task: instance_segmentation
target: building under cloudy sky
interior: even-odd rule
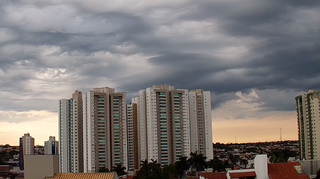
[[[282,139],[298,139],[296,110],[294,97],[309,89],[320,89],[320,54],[319,32],[320,28],[320,1],[268,0],[244,1],[232,0],[202,0],[155,1],[137,0],[133,1],[71,0],[54,1],[32,0],[17,1],[1,0],[0,6],[0,143],[18,145],[19,137],[25,133],[31,133],[36,140],[35,144],[42,144],[50,135],[58,137],[58,99],[69,99],[75,89],[85,92],[96,86],[110,86],[126,93],[128,99],[138,95],[139,90],[157,84],[170,84],[179,89],[195,89],[200,88],[211,92],[213,135],[213,142],[236,142],[280,140],[280,128],[282,128]]]

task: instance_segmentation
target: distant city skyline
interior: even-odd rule
[[[298,139],[297,117],[294,97],[309,89],[320,89],[320,41],[320,1],[264,0],[207,0],[197,1],[191,0],[163,1],[137,0],[133,1],[71,0],[26,0],[22,1],[0,0],[0,144],[18,145],[20,137],[25,133],[30,133],[35,139],[35,144],[43,145],[48,136],[58,136],[58,99],[71,99],[70,95],[76,90],[87,92],[94,87],[108,86],[127,93],[127,101],[138,95],[138,91],[156,84],[165,84],[172,85],[179,89],[201,89],[211,92],[213,142],[250,142],[280,140],[280,127],[283,139]]]

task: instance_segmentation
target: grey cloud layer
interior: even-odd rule
[[[235,92],[257,89],[260,97],[257,101],[262,103],[265,110],[294,110],[293,96],[310,88],[320,88],[320,45],[319,41],[320,37],[320,3],[316,1],[302,1],[296,0],[278,1],[274,0],[242,1],[178,1],[174,3],[167,1],[156,2],[146,1],[138,1],[125,4],[114,2],[93,0],[89,6],[88,1],[40,1],[36,0],[14,1],[0,1],[0,64],[0,106],[0,110],[45,110],[56,111],[56,101],[61,98],[68,98],[74,89],[88,89],[98,86],[108,85],[127,92],[131,98],[139,90],[155,84],[169,84],[188,89],[201,88],[212,91],[214,95],[212,102],[214,109],[227,100],[236,99]],[[15,93],[24,96],[24,101],[13,100]],[[279,96],[278,98],[271,98],[267,96]],[[286,96],[283,100],[280,96]]]

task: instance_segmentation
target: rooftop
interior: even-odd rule
[[[298,173],[296,169],[295,170],[295,166],[299,166],[301,165],[297,162],[289,162],[285,163],[269,163],[268,166],[268,174],[270,178],[271,179],[309,179],[308,175],[303,173]]]
[[[199,173],[199,175],[204,177],[208,179],[227,179],[227,177],[225,172],[221,173]]]
[[[119,178],[114,174],[116,173],[58,173],[53,176],[55,177],[47,177],[44,179],[114,179]]]

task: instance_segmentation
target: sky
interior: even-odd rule
[[[178,0],[174,1],[164,0],[120,0],[116,1],[102,0],[0,0],[0,144],[18,145],[19,138],[25,133],[30,133],[40,145],[52,135],[58,137],[58,99],[70,98],[74,90],[88,91],[96,87],[108,86],[127,93],[128,99],[137,95],[138,91],[156,84],[170,84],[179,89],[203,89],[212,92],[212,110],[213,142],[251,142],[280,140],[280,127],[283,140],[297,140],[297,121],[295,109],[295,96],[310,89],[320,89],[320,1],[306,0],[203,0],[199,1],[189,0]]]

